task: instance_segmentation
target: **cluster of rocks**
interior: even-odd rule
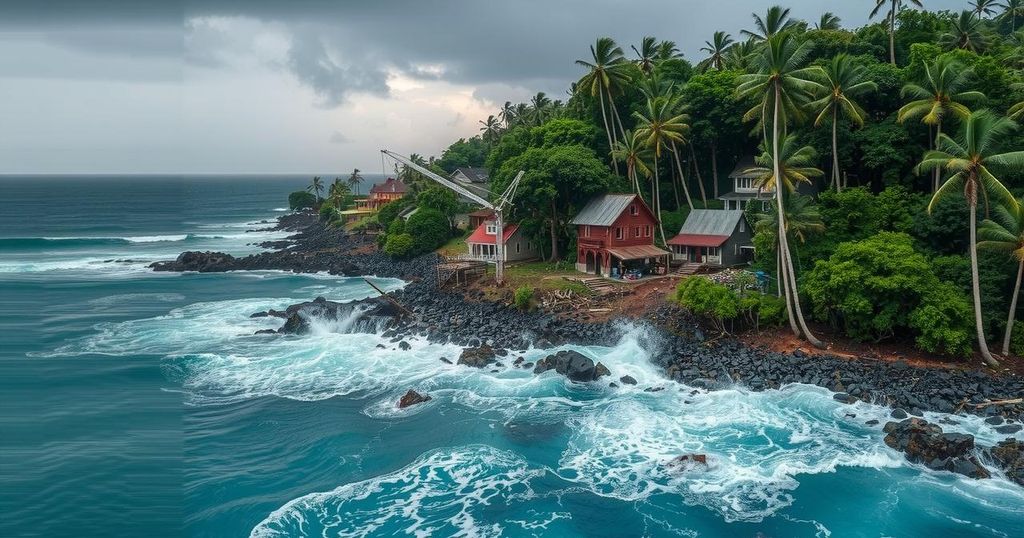
[[[601,377],[611,375],[610,371],[600,362],[596,363],[591,359],[575,351],[569,350],[563,350],[538,361],[533,372],[537,374],[550,370],[554,370],[574,382],[589,382],[596,381]]]
[[[400,324],[403,313],[393,302],[382,297],[373,297],[357,301],[342,303],[329,301],[322,297],[318,297],[312,301],[295,304],[282,311],[272,310],[253,313],[249,317],[274,317],[286,319],[283,326],[277,330],[267,329],[256,331],[256,334],[305,334],[309,332],[311,320],[316,319],[335,321],[348,318],[358,318],[353,320],[352,332],[368,332]]]

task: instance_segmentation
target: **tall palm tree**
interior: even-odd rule
[[[1024,275],[1024,200],[1018,200],[1016,206],[1005,204],[998,204],[993,211],[994,215],[993,219],[986,219],[980,224],[978,232],[982,240],[978,244],[978,248],[1006,252],[1018,263],[1018,271],[1010,305],[1008,319],[1002,347],[1002,354],[1008,357],[1012,331],[1022,279]]]
[[[788,238],[796,238],[800,243],[804,243],[809,236],[823,232],[826,229],[818,207],[810,196],[803,196],[795,193],[785,198],[784,216],[785,230]],[[777,207],[773,207],[770,211],[756,214],[754,225],[756,233],[764,233],[771,237],[771,246],[776,251],[777,273],[781,275],[781,257],[779,253],[778,236],[779,224],[777,219],[778,213]],[[777,289],[778,297],[782,295],[783,282],[779,281]]]
[[[513,111],[513,119],[514,123],[521,125],[525,125],[529,118],[530,114],[530,108],[528,104],[524,103],[519,103],[514,106]]]
[[[616,139],[614,125],[610,125],[609,118],[605,105],[605,97],[609,102],[610,106],[614,109],[614,102],[612,98],[613,88],[617,88],[626,84],[629,76],[624,68],[625,61],[622,49],[611,38],[601,37],[590,48],[592,56],[592,61],[576,60],[576,64],[589,70],[577,83],[577,92],[588,92],[590,96],[598,98],[601,107],[602,117],[609,146],[613,146]],[[612,160],[617,174],[618,172],[617,161]]]
[[[538,126],[542,124],[547,117],[550,106],[552,102],[550,98],[548,98],[544,92],[539,92],[531,98],[530,105],[534,125]]]
[[[352,191],[356,194],[358,194],[358,189],[359,185],[363,182],[363,178],[360,174],[360,170],[357,168],[355,168],[348,178],[347,183]]]
[[[636,61],[637,65],[644,74],[649,75],[653,70],[657,59],[658,47],[656,38],[652,36],[645,36],[641,42],[641,46],[639,50],[633,45],[631,45],[632,50],[636,53],[638,57]]]
[[[969,207],[970,251],[975,319],[979,349],[985,362],[994,367],[999,365],[989,351],[985,337],[982,319],[977,250],[977,209],[979,197],[983,197],[987,204],[991,200],[1017,208],[1017,202],[992,171],[1004,170],[1013,173],[1024,171],[1024,151],[995,153],[997,144],[1006,138],[1018,126],[1011,119],[997,116],[986,109],[969,114],[964,120],[958,138],[954,139],[945,134],[939,135],[936,149],[928,152],[917,168],[922,171],[938,169],[949,174],[942,185],[934,194],[928,206],[929,214],[938,201],[959,192],[963,194]]]
[[[712,41],[706,41],[704,47],[701,47],[700,51],[708,53],[709,56],[697,65],[704,70],[711,68],[718,70],[723,70],[726,63],[726,52],[734,42],[728,33],[721,31],[715,31]]]
[[[970,11],[962,11],[958,18],[951,21],[951,28],[940,36],[939,41],[946,49],[962,49],[978,53],[988,47],[988,41],[983,24],[980,18]]]
[[[1024,0],[1004,0],[1003,3],[998,5],[998,7],[1002,7],[1004,11],[997,17],[1001,20],[1009,19],[1011,23],[1011,33],[1015,33],[1017,29],[1016,22],[1018,16],[1024,15]]]
[[[972,0],[969,4],[971,8],[971,12],[977,15],[979,18],[985,15],[991,16],[996,12],[996,8],[1000,6],[996,0]]]
[[[670,60],[683,57],[674,41],[668,40],[663,40],[658,45],[656,55],[656,60],[659,62]]]
[[[725,60],[726,67],[730,69],[742,71],[749,71],[751,66],[751,59],[757,50],[757,43],[752,38],[742,42],[735,43],[728,48]]]
[[[652,173],[646,161],[650,158],[651,153],[644,140],[638,132],[626,131],[626,135],[623,140],[617,141],[612,150],[615,159],[622,161],[626,165],[627,177],[631,182],[634,190],[643,200],[643,195],[639,180],[639,173],[647,177]]]
[[[838,54],[822,70],[822,82],[825,92],[819,99],[810,104],[812,110],[820,111],[815,122],[816,128],[829,119],[832,123],[832,182],[837,191],[841,191],[837,136],[837,125],[841,115],[858,127],[863,125],[866,112],[854,99],[868,92],[877,90],[877,84],[870,80],[868,70],[862,65],[858,64],[847,54]]]
[[[689,125],[684,123],[689,121],[681,95],[677,90],[674,82],[664,80],[656,74],[652,75],[640,81],[637,86],[648,100],[665,99],[670,103],[669,107],[677,114],[683,115],[684,125],[679,130],[684,133],[689,132]],[[675,162],[679,182],[682,186],[688,206],[692,209],[693,205],[691,197],[680,160],[677,146],[674,140],[668,144]],[[676,205],[680,205],[677,186],[674,180],[672,184],[675,197]],[[702,197],[706,207],[706,196],[703,184],[699,182]]]
[[[888,27],[890,55],[890,60],[892,65],[896,65],[895,52],[895,24],[898,13],[904,9],[904,0],[875,0],[876,5],[870,14],[869,18],[874,18],[877,14],[881,12],[882,8],[887,5],[889,6],[886,16],[889,28]],[[918,7],[923,7],[922,0],[906,0],[906,2]]]
[[[819,21],[816,25],[816,29],[821,30],[841,30],[841,19],[832,12],[825,12],[821,17]]]
[[[770,7],[763,18],[756,13],[752,14],[755,24],[755,30],[742,30],[741,33],[757,41],[764,41],[776,35],[792,28],[797,24],[796,20],[790,18],[790,9],[776,5]]]
[[[482,133],[482,138],[489,143],[493,142],[500,132],[500,122],[498,118],[493,115],[489,115],[486,120],[479,120],[478,123],[482,124],[480,130]]]
[[[337,209],[341,209],[346,198],[352,194],[351,190],[346,182],[337,176],[329,187],[327,201]]]
[[[315,194],[316,200],[319,202],[321,198],[321,194],[324,190],[324,185],[322,181],[320,176],[314,176],[311,181],[310,185],[305,189],[309,192]]]
[[[773,174],[775,178],[782,177],[782,147],[781,141],[783,126],[789,118],[799,117],[802,113],[801,108],[821,86],[814,79],[820,76],[820,68],[802,67],[810,51],[807,41],[799,45],[787,32],[768,38],[762,51],[752,59],[757,72],[742,75],[738,81],[737,93],[740,98],[755,97],[761,101],[746,113],[744,120],[760,117],[765,133],[765,144],[770,139]],[[814,346],[823,347],[823,343],[814,336],[806,325],[800,305],[796,280],[785,231],[783,189],[776,188],[776,202],[779,214],[779,237],[782,271],[780,275],[786,297],[787,309],[791,327],[798,336],[802,333]],[[771,133],[769,138],[764,119],[771,109]]]
[[[933,63],[924,65],[923,77],[919,81],[906,84],[901,91],[901,96],[914,99],[898,110],[897,119],[901,123],[909,119],[920,118],[924,124],[936,128],[935,149],[938,137],[941,133],[945,117],[949,115],[962,119],[969,115],[971,110],[964,104],[983,100],[985,95],[977,91],[963,91],[974,71],[947,56],[943,56],[936,59]],[[933,175],[933,192],[939,188],[939,171]]]
[[[510,101],[506,101],[502,106],[500,111],[499,116],[503,124],[506,129],[510,127],[513,120],[515,116],[515,112],[514,105]]]
[[[643,140],[646,146],[652,150],[654,155],[654,181],[653,190],[654,210],[658,220],[662,243],[666,241],[664,230],[660,216],[661,208],[658,169],[658,163],[663,148],[668,149],[674,142],[685,143],[684,135],[688,131],[687,118],[685,114],[678,114],[673,101],[665,97],[647,99],[645,112],[635,111],[634,116],[637,121],[637,133]]]

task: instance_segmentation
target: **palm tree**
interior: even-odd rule
[[[664,40],[659,43],[656,54],[656,60],[659,62],[670,60],[683,57],[682,56],[675,42],[670,40]]]
[[[352,191],[358,194],[358,189],[359,185],[363,182],[363,178],[360,174],[360,170],[357,168],[355,168],[348,178],[347,183]]]
[[[726,52],[734,42],[730,35],[722,31],[716,31],[713,36],[713,40],[704,42],[706,46],[701,48],[700,51],[708,53],[710,56],[697,65],[704,70],[711,68],[718,70],[723,70],[726,62]]]
[[[670,107],[677,114],[683,115],[684,123],[690,120],[685,114],[686,108],[683,103],[681,94],[677,93],[674,82],[667,82],[660,78],[656,73],[638,82],[637,86],[648,100],[665,99],[670,103]],[[675,141],[670,141],[669,147],[673,155],[680,184],[682,185],[688,206],[692,209],[693,205],[683,171]],[[676,206],[680,205],[676,182],[673,179],[672,183]],[[707,206],[705,190],[703,184],[699,182],[700,189],[705,206]],[[681,128],[681,132],[688,132],[689,124],[684,124]]]
[[[869,18],[874,18],[886,4],[890,5],[886,16],[889,26],[888,31],[889,35],[890,55],[890,60],[892,65],[896,65],[895,52],[895,43],[894,39],[895,33],[895,24],[898,13],[904,9],[904,0],[876,0],[876,5],[870,14]],[[908,0],[906,1],[918,7],[923,7],[922,0]]]
[[[997,6],[1004,9],[1003,13],[999,15],[999,19],[1004,20],[1009,17],[1011,23],[1011,33],[1015,33],[1017,29],[1016,26],[1016,21],[1017,17],[1024,14],[1024,0],[1003,0],[1005,1]]]
[[[996,11],[995,7],[1000,7],[996,0],[973,0],[970,4],[971,12],[975,14],[980,18],[984,15],[993,15]]]
[[[742,75],[738,81],[737,93],[740,98],[756,97],[761,101],[746,113],[744,119],[749,120],[759,116],[764,129],[766,112],[771,108],[771,136],[765,131],[765,144],[771,139],[771,163],[773,167],[773,178],[782,177],[782,148],[780,142],[783,127],[789,118],[796,118],[803,114],[799,107],[822,87],[814,79],[820,76],[820,68],[802,67],[810,51],[809,43],[798,44],[787,32],[768,38],[762,51],[752,59],[757,72]],[[791,327],[798,336],[802,333],[816,347],[825,346],[808,329],[801,310],[795,275],[785,232],[784,215],[783,188],[776,188],[776,201],[779,214],[779,240],[782,271],[780,275],[786,297],[787,309]]]
[[[803,244],[810,235],[821,233],[826,229],[818,207],[810,196],[805,196],[794,194],[785,198],[784,215],[785,230],[788,238],[795,238]],[[779,224],[777,218],[778,212],[777,207],[773,207],[769,212],[756,214],[754,224],[755,232],[768,234],[772,239],[772,248],[776,250],[777,268],[777,274],[781,274],[781,257],[779,253],[778,236]],[[782,296],[782,284],[780,280],[777,290],[778,296]]]
[[[978,248],[1006,252],[1018,262],[1018,273],[1012,296],[1002,349],[1002,354],[1008,357],[1012,331],[1022,279],[1024,275],[1024,200],[1018,200],[1016,206],[1005,204],[998,204],[994,210],[994,218],[984,220],[979,227],[978,233],[982,240],[977,244]]]
[[[324,190],[324,186],[320,176],[314,176],[311,181],[310,185],[305,189],[309,192],[314,193],[316,198],[317,202],[319,202],[321,198],[321,194]]]
[[[489,115],[486,120],[477,121],[483,126],[480,129],[483,139],[489,143],[493,141],[500,132],[500,121],[493,115]]]
[[[962,11],[958,18],[951,21],[951,28],[940,36],[939,41],[946,49],[960,49],[967,50],[977,53],[988,47],[988,39],[985,33],[981,19],[972,12],[968,11]]]
[[[530,114],[530,108],[528,104],[524,103],[517,103],[513,109],[513,121],[520,125],[524,125],[528,119]]]
[[[656,63],[658,51],[658,47],[656,38],[651,36],[647,36],[642,39],[639,51],[635,46],[631,45],[632,50],[637,54],[638,58],[636,64],[645,75],[650,75]]]
[[[1018,203],[991,170],[1001,169],[1014,173],[1024,170],[1024,150],[998,154],[994,151],[997,144],[1008,136],[1018,126],[1011,119],[997,116],[986,109],[969,114],[964,120],[960,133],[956,141],[945,134],[939,135],[936,149],[928,152],[917,168],[921,171],[937,169],[947,172],[949,176],[934,194],[928,206],[929,214],[937,202],[957,192],[962,192],[969,206],[970,251],[975,319],[979,348],[985,362],[994,367],[999,365],[989,351],[985,338],[982,319],[977,252],[977,225],[976,218],[979,195],[988,203],[992,199],[1016,208]]]
[[[966,118],[971,112],[965,104],[983,99],[985,95],[977,91],[962,91],[974,71],[944,55],[938,58],[931,64],[924,65],[924,76],[920,81],[906,84],[901,91],[901,96],[915,99],[902,107],[898,112],[897,119],[901,123],[908,119],[920,117],[925,124],[936,129],[935,147],[937,147],[937,137],[941,135],[944,118],[951,114],[957,118]],[[933,192],[939,188],[939,174],[936,170],[933,179]]]
[[[841,30],[841,19],[832,12],[825,12],[821,17],[819,21],[816,25],[816,29],[821,30]]]
[[[513,104],[509,101],[506,101],[502,106],[500,111],[499,116],[504,125],[506,129],[510,127],[512,122],[515,117],[515,112]]]
[[[877,84],[870,80],[868,70],[863,66],[858,64],[846,54],[838,54],[823,68],[821,81],[825,87],[824,95],[809,105],[812,109],[820,111],[815,122],[816,128],[829,118],[832,123],[832,181],[837,191],[841,190],[837,137],[837,127],[840,114],[858,127],[863,125],[866,113],[854,99],[867,92],[877,90]]]
[[[1024,100],[1012,105],[1008,112],[1008,117],[1014,120],[1017,120],[1024,116]],[[1015,83],[1010,86],[1011,88],[1019,92],[1024,90],[1024,83]]]
[[[544,92],[539,92],[531,98],[530,104],[534,125],[539,126],[544,122],[548,112],[549,107],[552,102],[550,98],[548,98]]]
[[[797,24],[797,21],[789,17],[790,9],[776,5],[769,8],[764,18],[756,14],[752,14],[756,28],[753,30],[742,30],[741,33],[757,41],[764,41],[776,35],[792,28]]]
[[[742,71],[749,71],[752,57],[757,49],[757,44],[752,38],[742,42],[738,42],[729,47],[725,60],[727,68]]]
[[[635,131],[626,131],[626,135],[621,141],[617,141],[612,150],[613,158],[620,160],[627,166],[627,177],[631,182],[634,190],[643,200],[643,194],[640,185],[638,172],[646,176],[652,174],[647,162],[651,154],[642,137]]]
[[[658,169],[658,162],[663,148],[667,149],[676,142],[681,143],[685,142],[684,134],[688,131],[687,119],[686,115],[677,113],[674,101],[666,97],[647,99],[645,112],[635,111],[633,115],[638,122],[637,132],[647,147],[653,150],[654,156],[654,180],[653,189],[654,211],[658,218],[662,242],[663,244],[666,240],[660,216],[661,208]],[[692,201],[689,207],[693,208]]]
[[[591,46],[592,61],[576,60],[576,64],[588,69],[588,73],[583,76],[577,83],[577,91],[588,91],[591,97],[597,97],[600,103],[603,121],[609,146],[612,147],[616,139],[614,125],[610,126],[607,112],[605,106],[605,96],[614,111],[614,102],[612,98],[612,89],[624,85],[628,80],[628,76],[623,68],[625,62],[622,49],[610,38],[602,37],[597,40],[596,44]],[[617,174],[618,172],[617,162],[612,160]]]
[[[337,176],[328,189],[328,195],[327,202],[337,209],[342,209],[345,199],[352,194],[352,193],[347,183]]]

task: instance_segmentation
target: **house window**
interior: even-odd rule
[[[734,244],[734,255],[738,255],[738,244]]]
[[[635,228],[634,226],[634,237],[635,237],[639,238],[641,235],[641,230],[640,226],[636,226]]]
[[[584,235],[589,238],[591,235],[591,227],[588,225],[584,227]]]
[[[622,228],[620,227],[616,227],[615,230],[615,238],[619,240],[621,240],[623,235],[622,232]]]
[[[517,254],[520,253],[520,244],[517,240],[516,245],[516,252]]]
[[[720,257],[721,253],[720,252],[720,248],[718,247],[709,247],[707,253],[708,257]]]
[[[740,224],[740,232],[745,232],[745,220],[742,218],[741,217]]]
[[[496,235],[497,230],[495,224],[487,224],[485,230],[486,234],[491,235]]]
[[[648,238],[651,237],[652,233],[652,226],[650,225],[645,225],[644,228],[644,236]]]
[[[630,215],[634,216],[638,215],[638,208],[636,204],[632,204],[630,207]]]

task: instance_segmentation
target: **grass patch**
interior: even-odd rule
[[[468,253],[468,247],[466,241],[469,234],[467,231],[461,231],[459,235],[451,239],[444,245],[437,249],[437,253],[443,256],[454,256],[466,254]]]
[[[530,262],[507,265],[505,269],[505,277],[506,285],[502,288],[494,287],[494,273],[495,269],[493,265],[488,267],[487,274],[483,281],[485,294],[493,298],[499,298],[507,293],[509,289],[513,290],[523,286],[535,289],[539,294],[557,290],[570,290],[579,295],[588,296],[593,293],[581,283],[568,280],[564,277],[576,278],[580,275],[571,262],[562,261],[560,262]]]

